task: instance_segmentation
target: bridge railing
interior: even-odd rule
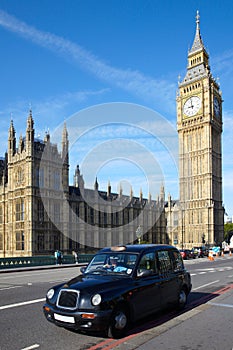
[[[50,256],[44,256],[14,257],[0,258],[0,269],[25,267],[32,266],[38,266],[55,265],[56,261],[55,257],[52,255]],[[79,254],[78,261],[80,263],[87,263],[91,260],[94,255],[95,254]],[[62,264],[73,264],[75,263],[74,256],[72,255],[64,255],[62,259]]]

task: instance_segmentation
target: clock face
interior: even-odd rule
[[[218,99],[216,98],[218,97],[214,97],[214,113],[218,118],[220,115],[220,104]]]
[[[189,117],[195,115],[199,110],[201,106],[201,101],[199,97],[197,96],[192,96],[194,97],[190,97],[185,103],[183,107],[183,111],[185,115]]]

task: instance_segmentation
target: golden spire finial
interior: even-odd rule
[[[200,19],[199,10],[197,10],[196,19],[197,28],[199,31],[199,27]]]

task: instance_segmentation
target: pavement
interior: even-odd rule
[[[116,349],[127,350],[133,349],[142,350],[172,350],[177,349],[194,350],[209,349],[214,350],[225,349],[223,350],[233,349],[233,336],[229,329],[232,325],[233,313],[233,284],[218,293],[220,295],[195,307],[179,315],[156,327],[146,331],[140,335],[140,344],[132,343],[128,342],[125,347],[116,347]]]

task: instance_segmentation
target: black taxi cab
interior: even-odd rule
[[[105,331],[107,336],[118,338],[124,335],[130,323],[173,305],[180,309],[185,307],[192,286],[189,272],[185,270],[181,254],[175,247],[168,245],[147,244],[145,245],[134,245],[118,246],[101,249],[86,267],[81,268],[81,274],[66,283],[59,284],[48,290],[46,297],[46,302],[43,309],[46,319],[58,326],[85,331]]]

